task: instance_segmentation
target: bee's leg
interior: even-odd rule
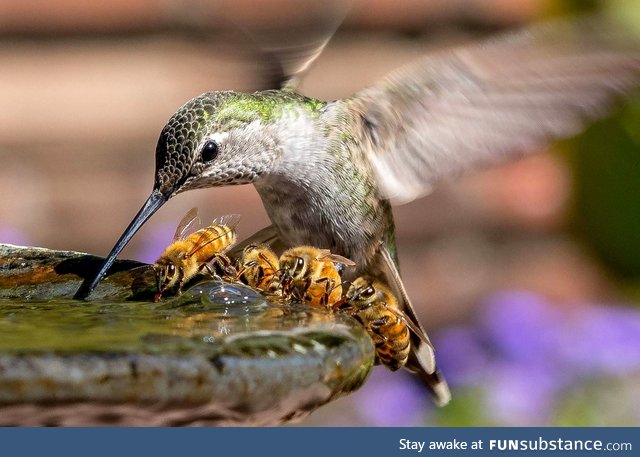
[[[203,264],[199,272],[202,273],[204,272],[213,278],[214,278],[217,276],[215,272],[215,269],[209,264]]]
[[[221,270],[223,268],[218,257],[221,254],[216,254],[210,258],[204,263],[200,266],[199,273],[203,274],[204,273],[208,274],[212,279],[222,279],[217,273],[216,269],[216,265],[220,265]]]
[[[273,274],[271,278],[266,285],[266,290],[270,291],[274,291],[282,288],[279,280],[277,274]],[[275,288],[273,290],[272,288],[275,284]]]
[[[253,267],[257,267],[257,271],[254,276],[254,284],[251,286],[260,290],[266,290],[266,288],[261,284],[265,277],[264,270],[264,268],[260,265],[257,265],[257,263],[257,261],[253,261],[251,262]]]
[[[349,281],[343,281],[336,283],[334,283],[332,279],[330,282],[331,286],[332,287],[328,287],[327,294],[328,295],[330,295],[335,290],[339,287],[342,289],[341,292],[345,288],[343,287],[345,284],[349,284]],[[338,301],[342,302],[343,301],[344,293],[340,294],[340,300]]]
[[[293,298],[301,302],[305,301],[306,292],[309,288],[311,284],[311,278],[306,278],[304,283],[301,288],[299,284],[292,284],[292,290],[291,290]]]
[[[217,262],[217,255],[215,255],[206,262],[202,264],[200,268],[199,273],[205,273],[211,277],[213,279],[217,278],[218,276],[215,269],[215,266]]]
[[[329,301],[330,295],[334,288],[333,284],[333,280],[328,279],[324,282],[326,282],[325,287],[325,291],[323,295],[321,300],[321,304],[325,307],[329,307]]]
[[[272,263],[267,257],[267,256],[260,252],[259,256],[263,261],[267,263],[273,272],[272,278],[271,279],[267,285],[268,290],[271,286],[273,281],[279,273],[280,270],[277,270],[277,266]],[[264,277],[264,269],[262,269],[263,273],[262,274]]]
[[[177,283],[178,285],[176,292],[176,296],[180,296],[182,292],[182,288],[184,284],[184,271],[182,267],[178,268],[179,279]]]
[[[278,279],[282,293],[283,297],[288,298],[288,297],[290,293],[288,281],[287,276],[284,271],[280,271],[282,272],[278,272]]]
[[[237,270],[234,266],[233,263],[229,257],[223,254],[220,254],[221,258],[225,260],[224,261],[223,269],[225,273],[228,277],[233,278],[238,275],[237,274]]]
[[[224,279],[230,280],[234,280],[238,275],[237,269],[234,267],[232,262],[229,257],[224,254],[220,253],[215,255],[212,264],[215,265],[217,264],[220,268]]]
[[[340,283],[340,284],[345,292],[342,294],[345,299],[346,299],[346,295],[348,291],[352,284],[352,281],[346,280],[345,280]]]
[[[265,254],[261,253],[258,253],[259,257],[268,264],[271,268],[275,269],[275,267],[267,257]]]
[[[277,280],[281,289],[283,294],[288,294],[289,292],[288,281],[288,276],[285,271],[281,268],[275,272],[274,277],[278,279]]]
[[[342,281],[331,289],[330,294],[336,288],[341,285],[342,291],[341,296],[336,303],[334,303],[332,307],[335,309],[344,310],[348,309],[351,305],[350,301],[354,298],[349,295],[349,290],[353,282],[346,280]]]
[[[256,266],[257,264],[257,260],[251,260],[253,261],[246,262],[243,267],[238,261],[238,263],[235,268],[236,274],[235,278],[234,279],[238,281],[241,281],[243,276],[246,272],[247,270]],[[246,276],[242,282],[247,283],[247,279]]]
[[[235,278],[240,281],[242,277],[248,269],[256,265],[256,261],[252,261],[245,263],[242,267],[239,262],[236,266],[237,277]],[[244,283],[246,281],[246,277],[245,279]]]
[[[325,289],[320,300],[320,305],[328,308],[328,304],[329,296],[334,287],[333,286],[333,281],[329,278],[324,277],[326,278],[321,278],[315,282],[320,283],[325,283]]]

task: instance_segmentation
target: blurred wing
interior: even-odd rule
[[[587,122],[603,117],[618,94],[636,85],[640,79],[640,47],[617,27],[591,16],[583,20],[553,22],[532,27],[485,42],[431,55],[401,69],[374,86],[357,93],[351,100],[355,109],[360,111],[370,147],[367,153],[383,193],[397,203],[408,202],[429,192],[434,180],[480,166],[497,163],[532,150],[551,140],[571,136],[581,131]]]
[[[352,5],[353,0],[331,0],[320,2],[308,0],[296,3],[297,14],[287,14],[287,20],[265,27],[258,23],[240,26],[266,60],[268,88],[279,88],[283,87],[294,89],[298,84],[300,76],[306,71],[322,52],[344,19]]]
[[[297,82],[297,77],[306,70],[322,51],[343,20],[352,5],[353,0],[300,0],[280,2],[275,8],[268,8],[256,2],[236,2],[239,6],[229,7],[229,1],[190,0],[172,3],[172,16],[177,23],[183,26],[183,31],[195,37],[199,44],[213,38],[216,48],[227,47],[235,55],[248,52],[252,61],[258,64],[257,76],[260,81],[255,90],[277,89],[283,87],[294,88]]]
[[[194,224],[193,223],[199,220],[198,215],[198,209],[195,207],[190,210],[187,213],[182,219],[178,225],[176,231],[174,235],[173,241],[184,239],[185,236],[190,227]]]
[[[406,321],[412,330],[411,339],[411,351],[406,368],[414,373],[422,380],[432,393],[435,403],[439,406],[444,406],[450,401],[451,396],[447,382],[437,368],[434,349],[426,333],[420,324],[405,289],[401,278],[394,261],[388,249],[383,245],[380,250],[380,262],[385,279],[399,301],[403,312],[406,316]]]

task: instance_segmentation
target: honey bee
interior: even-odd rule
[[[272,249],[265,245],[251,244],[244,248],[240,257],[237,262],[237,278],[248,285],[254,288],[265,292],[274,293],[279,289],[280,285],[278,278],[280,267],[279,259]]]
[[[312,306],[330,307],[342,299],[342,280],[338,266],[354,266],[354,262],[344,257],[332,253],[328,250],[307,246],[300,246],[286,250],[279,259],[280,267],[280,281],[282,285],[282,292],[284,297],[291,297]]]
[[[235,227],[237,226],[240,216],[236,214],[227,215],[214,219],[211,225],[187,235],[188,230],[198,218],[197,208],[192,208],[183,218],[178,225],[172,242],[165,250],[154,265],[158,290],[155,301],[158,301],[164,292],[177,286],[177,295],[181,293],[182,287],[197,274],[205,271],[213,275],[217,265],[227,272],[231,267],[231,262],[224,254],[236,241]]]
[[[385,365],[394,372],[406,364],[411,350],[411,332],[431,347],[431,343],[424,334],[405,314],[399,307],[397,300],[389,288],[380,281],[366,277],[358,277],[351,284],[342,301],[337,304],[335,309],[348,313],[359,321],[366,329],[373,341],[376,349],[376,363]]]

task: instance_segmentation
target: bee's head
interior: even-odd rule
[[[175,286],[180,278],[180,269],[173,261],[167,260],[163,261],[162,259],[153,266],[155,273],[158,293],[161,294]]]
[[[311,259],[305,254],[300,254],[298,255],[291,255],[282,260],[281,265],[282,276],[287,280],[293,281],[303,279],[307,273]]]
[[[357,277],[350,285],[346,294],[346,300],[359,306],[359,307],[366,306],[371,306],[373,302],[377,292],[370,279],[363,277]]]

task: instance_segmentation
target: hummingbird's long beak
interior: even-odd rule
[[[158,191],[154,190],[122,235],[104,261],[100,269],[95,276],[86,278],[74,296],[74,299],[82,300],[87,298],[106,274],[118,255],[143,224],[169,199]]]

